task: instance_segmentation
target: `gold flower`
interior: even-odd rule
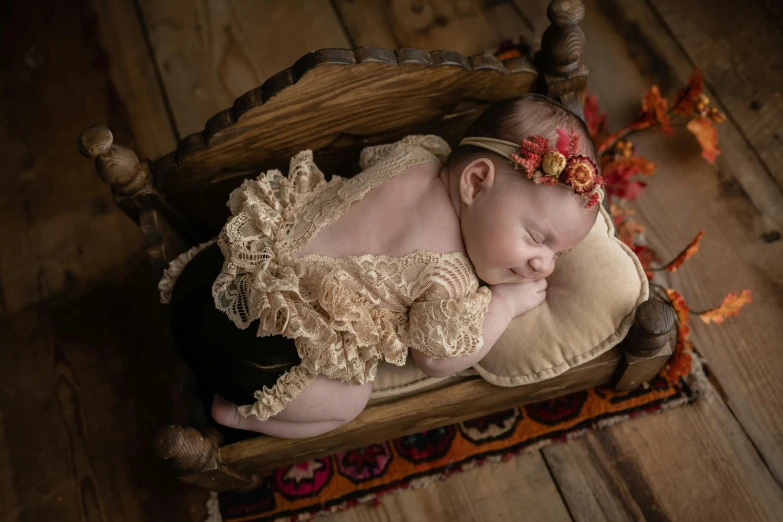
[[[566,159],[564,155],[557,151],[548,151],[543,158],[542,167],[543,171],[550,177],[558,177],[562,172],[566,165]]]

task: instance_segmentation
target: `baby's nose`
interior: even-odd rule
[[[545,259],[541,257],[537,257],[530,260],[529,264],[536,272],[541,273],[547,274],[551,271],[554,259],[548,258]]]

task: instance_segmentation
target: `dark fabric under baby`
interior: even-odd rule
[[[222,312],[215,308],[212,293],[212,284],[221,270],[224,259],[218,245],[213,245],[198,253],[185,267],[173,289],[170,305],[172,330],[175,344],[180,354],[194,373],[199,383],[238,405],[255,403],[253,393],[264,386],[271,387],[287,370],[301,362],[293,340],[278,335],[267,337],[257,337],[258,321],[253,322],[246,330],[241,330]]]

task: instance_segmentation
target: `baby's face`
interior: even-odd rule
[[[515,283],[528,282],[548,277],[554,270],[557,258],[584,238],[592,227],[595,214],[585,209],[583,201],[566,187],[537,185],[503,175],[499,180],[494,174],[471,182],[472,188],[479,187],[471,199],[461,190],[462,200],[461,223],[466,250],[480,279],[488,284]]]

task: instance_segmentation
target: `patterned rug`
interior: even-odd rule
[[[535,404],[527,405],[456,424],[275,470],[266,475],[259,489],[244,493],[231,492],[214,495],[208,506],[211,521],[236,522],[254,522],[284,520],[308,520],[316,515],[340,511],[360,503],[378,503],[377,497],[389,492],[418,487],[489,462],[508,461],[520,452],[533,451],[549,444],[567,441],[592,429],[604,427],[642,415],[661,411],[693,401],[703,380],[702,366],[695,353],[677,353],[659,375],[649,383],[629,392],[618,392],[606,387],[595,388]]]

